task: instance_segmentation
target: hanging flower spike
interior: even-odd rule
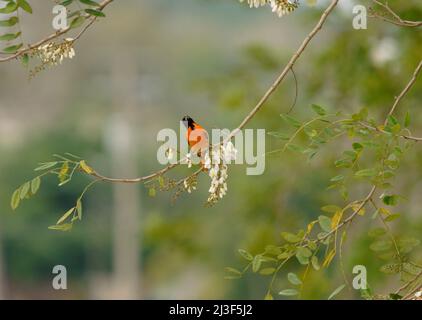
[[[299,0],[271,0],[270,3],[273,12],[274,12],[280,17],[281,17],[290,13],[297,9],[299,5]]]
[[[204,167],[209,169],[208,173],[211,179],[211,184],[209,190],[210,195],[207,200],[207,205],[213,205],[226,195],[228,189],[227,185],[228,173],[228,168],[227,164],[236,159],[237,151],[234,146],[232,142],[228,141],[225,145],[219,145],[217,149],[213,150],[212,149],[211,158],[208,153],[205,156]]]
[[[250,8],[254,8],[252,7],[258,8],[258,7],[266,5],[269,1],[270,0],[247,0],[247,2]],[[246,0],[240,0],[240,2],[244,2]]]

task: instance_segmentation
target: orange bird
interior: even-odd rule
[[[201,158],[201,150],[208,149],[209,140],[208,139],[208,134],[206,130],[192,119],[190,116],[186,116],[181,119],[187,129],[186,138],[189,145],[191,149],[191,153],[196,154]]]

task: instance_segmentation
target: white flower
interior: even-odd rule
[[[224,161],[225,163],[229,163],[232,161],[236,160],[238,150],[236,149],[231,141],[230,141],[226,143],[227,144],[223,147]]]
[[[211,179],[211,184],[209,190],[210,195],[207,200],[208,204],[213,204],[226,195],[227,191],[227,187],[228,169],[225,159],[227,158],[231,159],[234,152],[234,146],[230,143],[231,145],[226,144],[225,146],[219,144],[218,149],[212,149],[212,165],[210,157],[205,157],[205,162],[209,169],[208,173]]]
[[[267,0],[247,0],[248,5],[249,3],[250,8],[254,7],[256,8],[262,6],[263,6],[269,1]],[[240,2],[244,2],[244,0],[240,0]]]
[[[192,162],[191,155],[189,152],[186,156],[186,160],[188,167],[189,168],[193,167],[192,166]]]
[[[286,15],[293,11],[298,7],[299,1],[297,0],[271,0],[270,3],[273,12],[274,12],[280,17],[284,15]]]
[[[173,159],[174,155],[174,150],[172,148],[168,148],[170,149],[167,149],[166,154],[166,158],[169,160]]]
[[[196,190],[196,181],[188,181],[188,179],[185,179],[183,183],[184,185],[185,190],[189,193],[190,193],[194,190]]]
[[[204,165],[203,163],[204,168],[209,170],[210,168],[211,170],[211,159],[209,155],[209,152],[206,152],[204,156]]]
[[[42,62],[46,65],[54,65],[61,64],[65,58],[72,59],[75,55],[75,51],[73,47],[74,39],[70,38],[66,38],[62,43],[56,43],[52,42],[45,44],[41,46],[37,49],[35,51],[38,56]]]
[[[415,297],[419,298],[422,297],[422,291],[419,291],[415,293]]]

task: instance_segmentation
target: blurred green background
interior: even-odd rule
[[[198,190],[171,203],[171,193],[159,193],[152,199],[144,186],[99,184],[87,194],[82,222],[76,224],[71,232],[58,232],[46,229],[71,206],[89,179],[81,176],[59,189],[55,177],[44,180],[38,195],[13,212],[9,204],[12,191],[35,174],[32,169],[41,161],[48,161],[54,153],[70,152],[82,156],[101,172],[109,176],[132,177],[143,175],[160,168],[156,160],[156,133],[163,128],[177,128],[181,117],[188,114],[207,128],[235,128],[251,109],[314,25],[327,1],[319,0],[316,7],[301,6],[295,13],[280,19],[267,8],[252,10],[234,0],[127,0],[115,2],[106,9],[107,17],[90,29],[75,47],[76,57],[27,81],[27,71],[18,62],[2,63],[0,70],[0,298],[72,299],[114,298],[179,299],[262,299],[271,278],[250,274],[239,280],[224,280],[224,267],[245,265],[237,251],[241,247],[255,254],[280,240],[280,231],[295,231],[317,217],[323,204],[342,202],[337,193],[325,190],[336,171],[332,163],[348,140],[328,146],[310,163],[304,156],[289,152],[267,156],[265,173],[260,176],[246,176],[244,165],[230,168],[228,195],[214,207],[205,207],[209,177],[201,176]],[[421,30],[401,28],[370,19],[368,29],[359,31],[352,29],[352,1],[340,1],[340,5],[295,67],[298,80],[299,98],[293,114],[302,120],[311,117],[310,104],[316,103],[335,111],[353,112],[365,106],[380,122],[418,63],[422,49]],[[398,209],[405,218],[394,224],[394,231],[417,237],[422,233],[422,217],[420,209],[422,151],[417,145],[406,157],[395,184],[398,193],[408,196]],[[357,263],[368,267],[368,282],[375,291],[386,291],[399,285],[398,278],[381,274],[378,269],[382,263],[369,251],[366,231],[378,222],[361,218],[352,228],[344,253],[347,273]],[[279,114],[288,110],[294,100],[295,84],[290,75],[248,127],[272,131],[285,130]],[[343,280],[336,259],[331,268],[310,275],[304,299],[325,299]],[[51,2],[33,3],[34,15],[24,17],[22,24],[25,40],[31,42],[51,32]],[[422,96],[422,81],[418,81],[397,111],[400,118],[408,110],[412,111],[411,127],[413,134],[421,136],[422,115],[418,111]],[[420,0],[390,1],[390,5],[410,20],[422,15]],[[53,266],[65,265],[68,272],[68,290],[56,291],[51,286]],[[303,272],[295,263],[280,273],[275,288],[285,288],[287,271]],[[268,136],[266,143],[267,152],[280,147],[280,141]],[[339,298],[358,298],[358,293],[345,290]],[[187,171],[182,167],[171,172],[171,177],[182,177]],[[352,190],[358,197],[367,191],[363,185]]]

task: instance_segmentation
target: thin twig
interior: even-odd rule
[[[399,96],[395,98],[395,101],[392,107],[389,112],[387,117],[384,123],[384,125],[386,125],[388,121],[388,117],[392,115],[394,112],[397,106],[402,99],[408,92],[416,81],[417,78],[422,68],[422,60],[421,60],[415,70],[412,77],[406,86],[399,95]]]
[[[380,133],[386,134],[390,134],[390,132],[388,132],[378,127],[375,127],[364,122],[360,121],[359,124],[364,127],[371,130],[376,131]],[[412,140],[417,142],[422,141],[422,138],[409,135],[406,135],[400,134],[399,137],[409,140]]]
[[[387,3],[383,3],[377,0],[372,0],[374,3],[384,8],[394,19],[389,18],[376,12],[372,10],[370,17],[380,19],[389,23],[394,24],[398,26],[413,27],[418,27],[422,26],[422,21],[415,21],[405,20],[403,19],[389,7]]]
[[[318,237],[318,241],[322,241],[324,240],[334,233],[335,233],[354,219],[358,214],[365,206],[371,199],[374,193],[375,193],[376,187],[374,184],[366,197],[361,201],[359,206],[353,211],[353,213],[340,223],[338,224],[336,228],[327,233],[323,236],[319,238]]]

